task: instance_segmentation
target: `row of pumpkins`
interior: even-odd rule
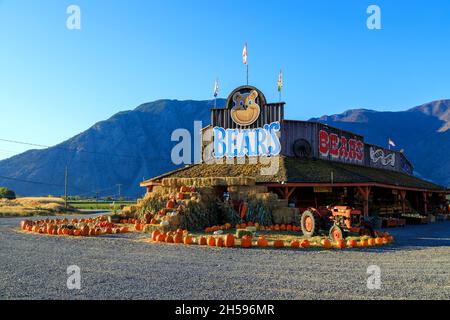
[[[237,229],[244,229],[247,227],[255,227],[257,231],[258,230],[275,231],[301,231],[301,227],[299,226],[294,225],[290,224],[278,224],[267,226],[263,226],[256,222],[256,224],[250,221],[246,223],[236,224],[234,227]],[[232,225],[228,223],[225,224],[220,226],[214,226],[205,228],[204,232],[207,233],[211,233],[215,232],[219,230],[227,230],[232,228]]]
[[[234,234],[227,234],[223,236],[216,237],[212,236],[201,236],[196,238],[191,235],[185,230],[178,229],[177,231],[173,232],[161,233],[160,231],[154,230],[151,236],[152,241],[156,242],[180,244],[190,245],[194,244],[213,247],[235,247],[236,242]],[[393,237],[386,233],[385,233],[376,238],[361,238],[359,241],[355,239],[341,240],[333,243],[327,238],[321,240],[320,246],[325,249],[338,248],[338,249],[363,247],[377,246],[389,244],[393,241]],[[248,235],[244,235],[241,239],[240,243],[240,247],[245,248],[249,248],[254,246],[262,248],[269,247],[269,242],[267,238],[263,236],[259,236],[255,242],[252,236]],[[301,240],[292,240],[289,245],[292,248],[307,248],[311,246],[311,242],[306,239]],[[285,240],[275,240],[272,244],[273,247],[278,248],[282,248],[286,246]]]
[[[82,219],[72,219],[69,223],[69,219],[50,219],[31,221],[33,220],[25,220],[21,221],[20,226],[22,230],[41,234],[56,235],[79,236],[94,236],[104,234],[124,233],[129,231],[127,226],[120,227],[110,222],[109,223],[105,217],[101,216],[96,218]]]

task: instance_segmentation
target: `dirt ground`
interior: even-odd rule
[[[149,243],[141,240],[148,235],[134,233],[83,238],[45,236],[20,232],[17,228],[20,218],[1,218],[0,223],[0,299],[256,299],[450,299],[450,221],[389,230],[396,238],[395,245],[339,251],[272,249],[231,249]],[[81,289],[69,290],[67,286],[67,268],[73,265],[80,267]],[[379,289],[373,282],[373,265],[380,271],[380,284]]]

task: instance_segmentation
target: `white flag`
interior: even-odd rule
[[[396,146],[394,142],[394,141],[389,138],[388,139],[388,145],[391,146],[395,147]]]
[[[218,85],[218,81],[216,78],[214,86],[214,97],[217,97],[218,95],[219,88]]]
[[[243,50],[242,56],[243,58],[243,64],[246,65],[247,63],[247,43],[245,43]]]

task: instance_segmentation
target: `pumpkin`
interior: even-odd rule
[[[189,235],[188,235],[184,237],[183,241],[185,245],[191,245],[193,241],[192,237]]]
[[[224,241],[222,237],[220,237],[216,239],[216,246],[219,247],[223,247],[224,245]]]
[[[282,240],[275,240],[273,244],[274,247],[277,248],[283,248],[284,246],[284,241]]]
[[[178,200],[183,200],[184,199],[184,195],[181,191],[180,194],[179,192],[177,196]]]
[[[211,233],[212,229],[210,227],[206,227],[208,228],[205,228],[204,232],[207,233]]]
[[[187,186],[181,186],[180,188],[180,192],[183,193],[187,192],[188,190]]]
[[[382,245],[383,243],[383,238],[379,237],[375,238],[375,244],[378,245]]]
[[[92,236],[96,236],[96,231],[93,227],[91,230],[90,228],[89,235]]]
[[[168,235],[168,237],[167,235],[165,241],[168,243],[174,243],[174,239],[172,235]]]
[[[82,236],[87,236],[89,233],[89,227],[85,225],[86,226],[84,226],[80,229],[81,235]]]
[[[306,240],[301,241],[300,246],[303,248],[307,248],[311,245],[310,244],[309,240],[305,239]]]
[[[107,227],[105,230],[105,233],[108,234],[112,234],[112,228],[111,227]]]
[[[63,235],[63,229],[62,228],[58,228],[57,231],[57,235]]]
[[[353,248],[357,247],[357,241],[353,239],[351,239],[347,241],[347,246],[351,248]]]
[[[158,230],[156,230],[152,232],[152,236],[151,237],[153,241],[157,241],[157,237],[162,233]]]
[[[73,232],[73,235],[76,236],[80,236],[81,235],[81,231],[79,229],[75,229]]]
[[[201,245],[206,245],[207,243],[207,241],[205,237],[201,236],[198,241],[198,244]]]
[[[368,241],[368,245],[370,246],[374,246],[376,243],[375,244],[375,239],[374,238],[370,238]]]
[[[287,230],[286,229],[286,225],[284,224],[283,224],[280,226],[280,230],[283,231]]]
[[[241,227],[241,225],[240,224],[236,224],[235,227],[236,229],[240,229]]]
[[[336,241],[336,248],[340,249],[344,249],[346,246],[346,241],[342,239],[340,239]]]
[[[321,242],[322,247],[326,249],[332,248],[331,247],[331,243],[329,239],[323,239]]]
[[[291,226],[290,224],[286,226],[286,231],[292,231],[293,229],[292,228],[292,224]]]
[[[216,244],[216,240],[213,236],[209,236],[211,237],[208,237],[207,242],[208,246],[215,246]]]
[[[363,247],[363,248],[368,246],[368,241],[367,239],[363,239],[359,241],[358,245],[359,247]]]
[[[160,242],[165,242],[166,238],[166,235],[164,234],[159,234],[157,237],[157,241]]]
[[[26,228],[30,223],[31,222],[27,220],[23,220],[22,222],[21,220],[20,226],[22,230],[25,230]]]
[[[257,239],[257,246],[260,247],[267,247],[268,245],[268,240],[264,237],[262,236]]]
[[[175,204],[175,201],[173,200],[169,200],[166,205],[166,208],[169,209],[173,209]]]
[[[231,229],[231,224],[229,223],[225,223],[225,228],[226,230]]]
[[[182,233],[180,234],[181,233],[177,233],[174,237],[174,243],[179,244],[183,243],[183,237]]]
[[[47,234],[52,235],[53,233],[54,226],[53,225],[49,225],[47,228]]]
[[[277,223],[274,228],[275,231],[280,231],[280,227]]]
[[[251,221],[249,221],[248,224],[249,228],[250,227],[254,226],[253,222]]]
[[[386,237],[382,237],[383,244],[389,244],[389,240],[388,236],[384,236]]]
[[[298,240],[295,240],[291,241],[291,245],[290,243],[291,248],[299,248],[300,246],[300,244]]]
[[[234,235],[230,234],[227,234],[225,237],[225,247],[230,248],[234,247]]]
[[[244,248],[250,248],[252,245],[252,237],[245,235],[241,238],[241,247]]]
[[[241,226],[242,229],[244,229],[248,226],[247,225],[246,223],[242,223]]]
[[[124,226],[125,227],[121,227],[120,230],[121,233],[125,233],[128,232],[128,227]]]

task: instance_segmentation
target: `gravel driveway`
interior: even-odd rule
[[[142,243],[143,234],[131,234],[83,238],[43,236],[23,233],[17,230],[20,218],[1,218],[0,223],[0,299],[259,299],[450,299],[450,221],[427,225],[388,230],[397,238],[396,244],[386,247],[361,250],[331,251],[309,250],[304,251],[252,249],[248,250]],[[81,290],[67,290],[67,268],[72,264],[81,268]],[[381,289],[367,289],[368,265],[378,265],[381,270]]]

